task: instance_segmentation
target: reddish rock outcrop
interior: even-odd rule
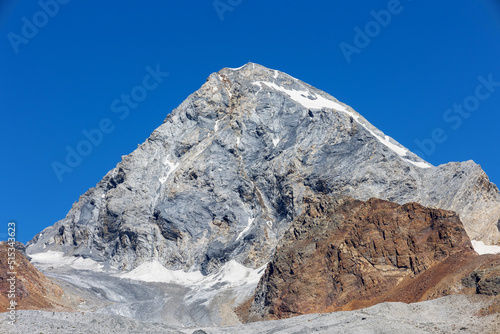
[[[365,202],[348,197],[322,197],[306,198],[304,213],[296,218],[279,243],[275,254],[258,286],[253,300],[239,310],[244,320],[257,320],[283,318],[304,314],[356,309],[388,301],[416,302],[456,293],[478,293],[498,295],[500,286],[500,256],[480,256],[475,253],[457,214],[451,211],[427,208],[415,203],[402,205],[378,199],[371,199]]]
[[[42,309],[69,310],[63,304],[63,298],[64,292],[58,285],[36,269],[21,251],[15,249],[15,256],[8,256],[13,253],[9,245],[0,241],[0,312],[6,312],[11,300],[17,302],[16,309]],[[9,298],[9,294],[11,290],[11,282],[16,292],[14,298]],[[15,264],[11,268],[9,262],[9,257],[15,259]],[[9,281],[13,276],[15,276],[15,280]],[[15,275],[9,273],[15,271]]]

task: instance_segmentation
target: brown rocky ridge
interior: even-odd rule
[[[26,257],[19,244],[16,245],[15,256],[8,256],[13,253],[11,247],[6,242],[0,242],[0,312],[6,312],[11,300],[17,302],[16,310],[26,309],[63,311],[69,309],[65,300],[64,293],[60,286],[35,268]],[[15,297],[9,298],[11,283],[15,288]],[[16,260],[14,266],[10,268],[9,257]],[[7,280],[15,276],[15,280],[9,281]],[[10,274],[13,271],[15,275]]]
[[[477,255],[474,250],[457,214],[451,211],[427,208],[417,203],[401,205],[387,201],[373,198],[365,202],[348,197],[311,196],[304,199],[305,209],[293,222],[279,243],[275,254],[259,283],[253,298],[241,306],[238,311],[243,321],[252,321],[285,318],[297,315],[359,309],[383,302],[396,301],[408,303],[432,299],[451,294],[481,294],[493,296],[500,296],[500,255]]]

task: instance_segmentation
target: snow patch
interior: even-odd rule
[[[180,164],[179,162],[175,163],[168,160],[168,159],[170,156],[171,155],[167,155],[167,156],[164,160],[164,165],[168,166],[169,168],[169,169],[166,176],[159,178],[160,182],[163,184],[173,172],[177,169]]]
[[[424,161],[416,162],[412,161],[406,158],[405,157],[409,151],[404,147],[391,143],[390,137],[386,135],[382,136],[377,135],[376,133],[361,123],[360,116],[350,111],[339,103],[333,101],[311,92],[307,89],[303,90],[299,90],[287,89],[270,82],[264,81],[257,81],[252,83],[260,87],[257,93],[261,91],[263,84],[277,91],[285,93],[293,100],[308,109],[317,109],[328,108],[343,112],[350,116],[359,124],[369,131],[377,140],[400,156],[405,162],[410,163],[419,168],[429,168],[432,166]]]
[[[291,99],[300,104],[306,108],[311,109],[316,109],[329,108],[341,111],[348,112],[347,108],[338,103],[325,98],[322,96],[313,93],[307,90],[299,90],[287,89],[270,82],[264,81],[257,81],[252,84],[262,87],[263,84],[273,89],[284,93],[288,95]]]
[[[248,223],[244,230],[239,234],[236,240],[237,242],[247,231],[248,233],[248,231],[251,227],[253,223],[254,219],[249,217],[248,219]]]
[[[81,270],[102,271],[103,265],[91,259],[85,259],[81,257],[66,257],[63,252],[53,251],[49,251],[41,253],[28,254],[32,259],[31,261],[34,266],[42,270],[51,267],[57,268],[65,266],[69,266],[75,269]]]
[[[262,85],[259,85],[259,89],[256,93],[255,95],[257,96],[258,94],[262,89]]]
[[[127,273],[117,275],[122,278],[127,278],[141,281],[150,282],[177,283],[176,284],[188,285],[194,284],[202,280],[204,276],[199,271],[193,272],[185,272],[181,270],[169,270],[156,260],[152,260],[152,261],[144,263]]]
[[[67,264],[67,259],[64,258],[64,253],[63,252],[51,251],[47,251],[47,252],[31,254],[28,255],[32,258],[32,263],[34,264],[45,265],[51,265],[55,267],[63,266],[63,265]]]
[[[85,259],[81,257],[77,257],[70,265],[71,267],[75,269],[81,270],[102,271],[103,265],[89,258]]]
[[[274,146],[276,147],[280,141],[280,138],[278,137],[273,137],[272,140]]]
[[[404,157],[409,153],[409,150],[403,147],[394,144],[390,142],[390,137],[386,135],[382,137],[378,135],[373,131],[366,127],[364,128],[369,131],[377,140],[394,152],[400,156],[404,161],[412,164],[420,168],[429,168],[432,166],[426,162],[423,161],[417,162],[412,161]],[[358,120],[359,117],[358,117],[354,119],[360,124]]]
[[[230,70],[236,71],[241,69],[247,64],[244,65],[237,68],[227,68]]]
[[[500,254],[500,246],[492,245],[487,245],[482,241],[471,240],[472,245],[474,249],[479,255],[488,254]]]
[[[391,139],[389,136],[385,135],[385,136],[383,139],[379,137],[378,138],[382,143],[395,152],[399,155],[401,156],[405,156],[407,154],[408,150],[404,148],[391,143],[390,140]]]
[[[181,270],[171,270],[166,268],[156,260],[142,264],[133,270],[127,273],[117,275],[118,277],[150,282],[156,282],[177,284],[190,286],[194,285],[209,288],[216,284],[222,283],[231,287],[249,284],[257,284],[265,269],[268,264],[256,269],[248,268],[233,260],[226,263],[220,268],[218,272],[208,276],[204,276],[200,271],[185,272]]]
[[[279,74],[280,73],[276,70],[274,70],[274,79],[277,79]]]
[[[416,167],[423,168],[430,168],[431,166],[430,164],[424,161],[416,162],[412,161],[408,159],[404,159],[405,161],[410,163],[416,166]]]
[[[206,277],[201,283],[208,285],[214,285],[220,283],[225,283],[231,286],[235,286],[251,284],[257,284],[259,281],[264,271],[268,264],[256,269],[246,267],[239,263],[235,260],[231,260],[225,264],[218,272],[212,275]]]

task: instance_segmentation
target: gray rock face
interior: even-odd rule
[[[124,270],[135,268],[146,260],[157,259],[169,269],[200,270],[207,275],[232,258],[249,267],[260,267],[269,260],[279,239],[294,217],[301,213],[302,199],[306,191],[330,194],[344,194],[363,200],[376,197],[400,203],[415,202],[458,212],[470,238],[492,244],[499,243],[500,195],[496,186],[490,182],[480,166],[471,161],[433,167],[378,130],[351,108],[339,102],[333,97],[286,74],[251,63],[239,69],[224,69],[211,75],[205,84],[174,110],[143,144],[127,156],[94,187],[88,190],[71,209],[65,218],[36,236],[29,244],[28,253],[56,250],[105,262]]]

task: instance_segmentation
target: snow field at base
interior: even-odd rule
[[[488,254],[500,254],[500,246],[492,245],[487,245],[482,241],[471,240],[472,245],[474,249],[479,255]]]
[[[154,282],[173,283],[185,285],[195,284],[204,278],[200,271],[192,272],[185,272],[181,270],[169,270],[156,260],[151,260],[153,261],[146,262],[140,265],[136,268],[127,273],[117,275],[118,277],[131,279],[148,282]]]
[[[256,269],[248,268],[239,263],[234,260],[229,261],[220,268],[218,272],[208,276],[204,276],[200,271],[186,272],[179,270],[171,270],[166,268],[156,260],[153,260],[142,264],[128,273],[116,275],[117,277],[149,282],[169,283],[183,285],[187,286],[196,285],[206,286],[207,288],[219,283],[224,283],[231,287],[233,287],[250,284],[257,284],[265,269],[268,264]]]
[[[257,269],[248,268],[234,260],[227,262],[215,273],[211,275],[205,276],[199,271],[186,272],[182,270],[172,270],[165,268],[157,259],[144,263],[127,273],[113,274],[113,276],[141,281],[150,282],[170,283],[188,286],[197,285],[203,286],[207,288],[219,283],[224,283],[229,287],[233,287],[251,284],[257,284],[265,270],[267,264]],[[104,272],[103,265],[91,259],[86,259],[79,257],[70,257],[64,256],[62,252],[54,251],[48,251],[43,253],[30,254],[32,264],[39,269],[43,270],[51,267],[56,268],[67,266],[79,270],[86,270]]]
[[[222,266],[219,271],[209,276],[205,276],[199,271],[186,272],[182,270],[172,270],[165,268],[158,260],[153,260],[142,264],[129,272],[120,274],[113,275],[122,278],[127,278],[140,281],[151,282],[170,283],[184,285],[202,285],[211,286],[218,283],[225,283],[231,286],[237,286],[258,283],[267,265],[268,264],[256,269],[248,268],[234,260],[229,261]],[[32,264],[39,269],[56,268],[67,266],[79,270],[87,270],[103,272],[103,265],[91,259],[85,259],[81,257],[76,257],[64,256],[63,252],[52,251],[48,251],[43,253],[30,254]]]
[[[103,265],[91,259],[85,259],[81,257],[65,257],[63,252],[53,251],[46,251],[48,252],[41,253],[29,254],[32,264],[39,269],[45,269],[51,267],[55,268],[65,266],[69,266],[74,269],[81,270],[102,271]]]

